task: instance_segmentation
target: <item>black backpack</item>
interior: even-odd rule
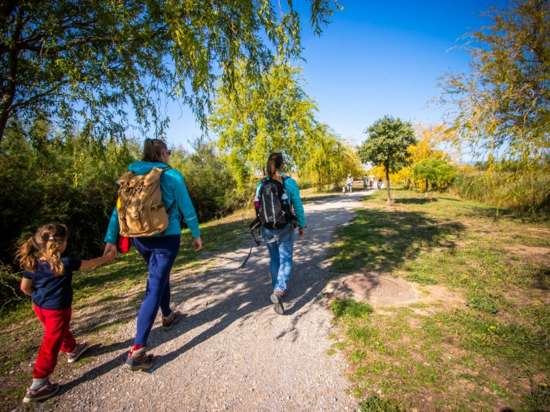
[[[291,209],[289,200],[284,187],[284,181],[288,178],[283,176],[283,184],[275,179],[267,178],[263,179],[261,185],[258,197],[259,205],[256,211],[257,217],[260,221],[262,225],[270,229],[278,228],[282,228],[288,224],[293,222],[294,218]]]

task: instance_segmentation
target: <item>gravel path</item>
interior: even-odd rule
[[[349,221],[365,192],[322,198],[307,204],[308,231],[305,237],[295,242],[295,263],[286,316],[276,315],[269,301],[270,284],[266,246],[256,249],[245,269],[235,270],[248,252],[248,247],[218,256],[219,264],[201,273],[187,277],[173,285],[173,303],[189,316],[168,331],[153,329],[150,341],[151,351],[159,357],[153,372],[131,372],[122,366],[135,326],[133,320],[116,332],[119,342],[101,350],[102,354],[75,371],[74,379],[64,385],[62,393],[51,406],[59,411],[218,411],[222,410],[243,411],[335,411],[356,410],[356,404],[347,392],[348,384],[345,378],[345,361],[338,355],[328,356],[331,316],[320,300],[328,278],[325,259],[335,228]]]

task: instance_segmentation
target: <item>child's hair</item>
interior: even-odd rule
[[[162,154],[163,150],[167,150],[167,146],[165,142],[159,139],[146,139],[144,143],[143,156],[143,161],[152,162],[162,162]]]
[[[52,271],[56,276],[62,276],[64,272],[64,267],[61,258],[62,248],[68,237],[68,230],[66,226],[62,224],[54,224],[50,223],[42,226],[26,241],[19,247],[16,256],[17,261],[22,268],[27,271],[35,271],[37,260],[44,260],[49,264]]]
[[[275,152],[269,155],[266,167],[266,174],[272,179],[278,169],[279,171],[284,163],[284,159],[282,153],[276,152]]]

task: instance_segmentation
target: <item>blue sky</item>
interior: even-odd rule
[[[320,37],[315,36],[307,25],[308,14],[303,12],[304,27],[302,41],[305,61],[298,64],[303,68],[302,78],[304,88],[310,97],[317,102],[319,110],[318,119],[327,124],[339,135],[352,143],[360,143],[364,138],[363,130],[381,116],[388,114],[417,123],[431,123],[442,122],[444,110],[431,101],[440,95],[439,80],[444,73],[468,71],[469,56],[463,47],[463,35],[490,23],[489,17],[482,15],[493,7],[502,8],[509,4],[509,0],[442,0],[392,1],[340,0],[344,10],[335,13],[330,24],[326,26]],[[176,103],[169,103],[167,113],[170,117],[170,127],[166,136],[170,144],[189,147],[189,142],[201,134],[199,127],[190,112]]]

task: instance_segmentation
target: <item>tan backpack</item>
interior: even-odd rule
[[[149,173],[142,175],[137,175],[130,171],[121,176],[119,180],[118,200],[117,203],[118,217],[121,235],[127,237],[139,237],[152,236],[163,232],[168,226],[168,215],[165,207],[162,202],[162,194],[160,184],[160,179],[163,172],[167,169],[159,168],[153,168]]]

